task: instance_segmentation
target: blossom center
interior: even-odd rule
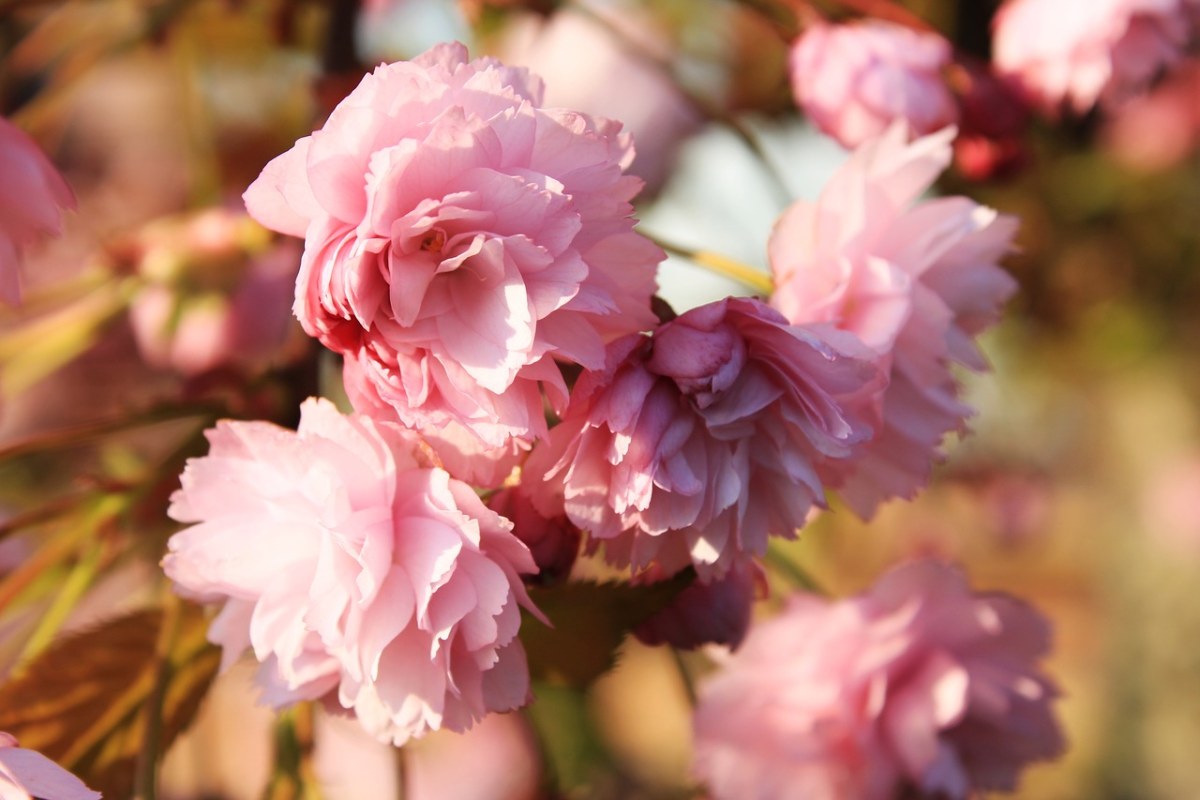
[[[439,256],[442,252],[447,240],[447,236],[444,230],[440,228],[433,228],[425,234],[421,240],[420,249]]]

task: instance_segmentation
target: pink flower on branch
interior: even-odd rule
[[[60,235],[62,228],[62,209],[75,209],[76,201],[70,187],[32,139],[11,123],[0,117],[0,195],[0,301],[15,306],[20,300],[20,270],[22,249],[45,235]]]
[[[907,144],[899,123],[880,138],[865,143],[831,179],[816,203],[798,202],[785,211],[772,233],[768,252],[777,287],[770,302],[795,324],[826,323],[853,334],[880,355],[890,369],[890,383],[882,398],[883,428],[858,461],[833,467],[832,483],[857,513],[868,518],[884,500],[894,497],[911,498],[928,480],[933,462],[941,457],[940,443],[946,433],[961,429],[971,410],[958,399],[959,384],[951,368],[954,363],[982,371],[987,365],[973,338],[998,320],[1001,305],[1016,290],[1015,281],[996,264],[1010,249],[1017,221],[961,196],[918,200],[951,161],[952,128]]]
[[[812,506],[824,504],[823,476],[829,465],[854,459],[858,446],[872,435],[873,407],[883,383],[874,355],[848,335],[823,327],[794,327],[759,300],[730,298],[692,310],[659,328],[652,337],[634,335],[612,344],[604,370],[583,374],[573,391],[569,413],[551,433],[549,445],[535,449],[524,471],[535,483],[544,476],[547,483],[540,504],[564,508],[568,517],[589,534],[592,549],[603,543],[608,561],[641,569],[656,565],[667,575],[694,564],[704,581],[719,577],[740,560],[765,553],[768,535],[794,538]]]
[[[333,111],[325,126],[270,163],[244,195],[251,215],[272,229],[307,238],[294,310],[307,331],[357,365],[346,375],[354,396],[410,426],[460,424],[491,447],[545,435],[542,388],[560,405],[568,390],[555,360],[600,368],[608,341],[655,325],[649,304],[662,251],[633,231],[631,201],[642,181],[622,173],[634,154],[618,123],[563,110],[541,108],[542,82],[525,70],[507,68],[491,58],[468,61],[464,46],[444,43],[409,62],[379,66]]]
[[[35,751],[18,747],[16,739],[7,733],[0,733],[0,800],[99,800],[102,794],[91,790],[78,778],[43,755]]]
[[[814,24],[791,46],[790,73],[795,100],[816,127],[849,148],[884,132],[892,123],[903,119],[916,134],[930,133],[957,121],[956,103],[941,73],[951,63],[951,46],[942,36],[879,20],[870,20],[849,24]]]
[[[1016,78],[1030,96],[1053,116],[1065,105],[1077,113],[1087,112],[1099,99],[1119,99],[1146,86],[1162,69],[1180,59],[1189,35],[1188,9],[1184,0],[1010,0],[999,10],[994,23],[993,59],[998,73]]]
[[[960,571],[936,561],[921,561],[894,568],[862,595],[834,603],[811,595],[794,595],[781,615],[752,628],[740,650],[700,690],[694,721],[696,740],[694,770],[708,785],[715,799],[889,800],[908,795],[966,800],[981,791],[1015,789],[1020,770],[1032,762],[1058,757],[1065,746],[1050,705],[1058,692],[1037,666],[1049,649],[1050,627],[1034,609],[1003,593],[972,593]]]
[[[534,612],[518,574],[537,571],[528,549],[511,532],[511,523],[485,507],[471,487],[424,463],[416,435],[398,426],[341,414],[326,400],[309,400],[302,406],[300,428],[294,432],[266,423],[225,421],[209,432],[210,454],[189,461],[168,513],[191,526],[172,537],[163,567],[181,591],[201,601],[224,603],[208,635],[225,649],[226,665],[249,647],[261,664],[258,675],[265,703],[279,707],[304,699],[325,699],[329,706],[350,709],[372,735],[399,744],[438,728],[464,731],[487,712],[511,710],[529,701],[529,677],[523,649],[517,637],[521,605]]]

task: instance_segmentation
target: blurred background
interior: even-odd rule
[[[221,402],[246,414],[285,422],[321,378],[292,323],[282,318],[267,332],[245,333],[239,305],[287,307],[290,288],[272,290],[269,262],[295,263],[298,252],[241,222],[195,221],[205,208],[237,215],[241,193],[266,162],[302,136],[376,63],[412,56],[446,38],[533,68],[547,81],[547,102],[623,120],[636,136],[642,229],[685,247],[715,251],[764,270],[770,225],[790,199],[814,198],[846,152],[803,122],[787,85],[786,50],[796,30],[792,4],[770,0],[364,0],[0,0],[0,111],[37,137],[79,195],[65,235],[27,258],[28,302],[22,311],[0,310],[0,448],[128,410],[164,402]],[[1057,648],[1047,668],[1064,690],[1059,707],[1071,748],[1063,761],[1031,768],[1016,796],[1038,800],[1182,800],[1200,793],[1200,433],[1200,64],[1191,59],[1142,94],[1084,117],[1030,120],[1005,163],[981,166],[965,152],[939,186],[1020,217],[1019,251],[1006,264],[1021,284],[1002,325],[984,341],[993,372],[965,377],[977,416],[916,502],[889,504],[869,525],[835,509],[810,525],[786,553],[836,596],[864,589],[888,565],[918,553],[938,553],[962,561],[976,588],[1010,591],[1039,607],[1054,621]],[[545,771],[552,770],[566,797],[691,797],[687,688],[669,651],[627,642],[617,668],[588,688],[544,684],[528,714],[491,718],[468,736],[436,734],[416,745],[405,776],[410,798],[550,798]],[[392,797],[397,774],[391,754],[337,719],[292,719],[282,736],[270,713],[254,707],[247,669],[226,673],[168,759],[169,798],[254,798],[273,780],[272,752],[316,744],[311,763],[329,798]],[[86,602],[67,609],[68,628],[138,604],[158,590],[149,576],[170,527],[160,513],[170,481],[152,482],[202,426],[185,418],[139,429],[133,434],[0,463],[0,508],[14,516],[106,481],[139,482],[141,560],[115,545],[95,551]],[[901,5],[942,31],[963,54],[986,59],[994,1],[912,0]],[[237,326],[237,352],[253,349],[238,337],[268,336],[274,361],[253,374],[189,347],[180,318],[195,311],[197,326]],[[679,310],[744,288],[674,256],[662,269],[662,294]],[[37,604],[4,622],[1,668],[9,669],[36,630]],[[195,277],[231,262],[259,276],[257,302]],[[0,546],[0,566],[12,573],[37,545],[29,536],[8,536]],[[706,669],[703,656],[688,654],[684,665],[694,676]],[[45,579],[62,581],[78,571],[77,563]],[[776,596],[788,588],[772,574]]]

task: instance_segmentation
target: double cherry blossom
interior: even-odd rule
[[[189,461],[169,513],[188,526],[171,539],[164,567],[183,594],[222,606],[208,634],[230,660],[252,650],[264,701],[276,706],[312,699],[354,714],[375,737],[398,744],[440,728],[462,731],[488,713],[518,708],[530,698],[530,676],[518,631],[522,609],[538,617],[523,582],[567,580],[579,551],[598,553],[642,584],[694,568],[697,582],[637,630],[642,639],[687,647],[714,640],[736,646],[746,634],[752,601],[766,590],[761,565],[771,537],[793,538],[833,488],[865,517],[889,497],[910,497],[924,484],[946,433],[961,429],[970,410],[960,401],[953,366],[986,367],[973,338],[995,320],[1014,283],[996,264],[1010,247],[1015,221],[963,198],[919,199],[951,159],[952,128],[908,141],[910,129],[881,116],[853,127],[863,144],[814,203],[797,203],[779,219],[768,248],[777,291],[770,299],[730,297],[662,320],[650,309],[661,250],[635,231],[631,203],[642,182],[625,172],[634,152],[619,123],[542,105],[540,79],[450,44],[374,71],[336,108],[324,126],[270,163],[244,196],[251,215],[271,229],[306,239],[293,308],[306,332],[343,357],[345,390],[357,413],[343,414],[326,400],[307,400],[296,432],[259,422],[222,422],[209,433],[209,455]],[[864,758],[880,756],[866,779],[883,786],[903,781],[960,797],[963,786],[1005,786],[1019,764],[1055,749],[1048,732],[1029,756],[1006,738],[1027,717],[1043,734],[1051,687],[1023,663],[997,672],[973,649],[1014,645],[1023,657],[1040,655],[1044,636],[1030,612],[1006,600],[973,600],[953,573],[907,571],[867,599],[829,608],[804,600],[745,642],[747,668],[714,682],[699,718],[701,771],[718,796],[784,796],[747,788],[746,779],[773,786],[853,740]],[[742,677],[762,670],[773,688],[785,675],[767,662],[779,637],[798,670],[783,695],[824,731],[824,717],[847,723],[845,743],[803,739],[803,764],[770,764],[731,778],[739,746],[719,741],[722,716],[749,730],[755,705],[726,709]],[[942,45],[918,39],[906,53],[931,82],[944,59]],[[828,680],[824,655],[858,683],[806,699],[811,681]],[[915,134],[939,127],[954,116],[936,101]],[[952,706],[928,708],[931,681],[953,688]],[[843,644],[826,654],[800,655],[812,643],[805,631]],[[788,733],[769,716],[761,736]],[[989,756],[975,745],[993,738],[1001,749]],[[886,689],[887,707],[865,706]]]

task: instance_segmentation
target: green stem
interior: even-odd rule
[[[767,565],[773,568],[795,586],[804,590],[823,595],[830,594],[789,556],[777,541],[770,541],[765,558]]]
[[[642,235],[654,242],[669,253],[683,257],[712,272],[731,279],[753,290],[764,297],[770,296],[774,289],[772,278],[763,271],[713,251],[691,249],[664,240],[642,230]]]
[[[690,706],[693,708],[697,705],[697,695],[693,678],[681,652],[677,649],[673,647],[669,647],[672,656],[676,666],[679,676]]]

